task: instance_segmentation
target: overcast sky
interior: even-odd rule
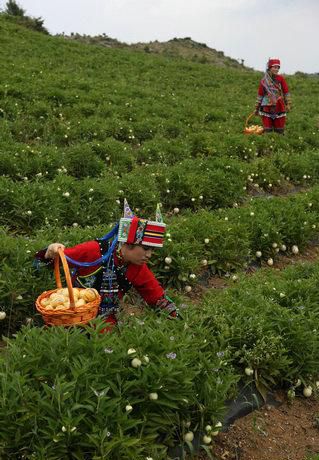
[[[175,37],[189,37],[218,50],[235,59],[244,59],[245,64],[258,70],[264,70],[268,57],[279,57],[282,62],[281,72],[290,74],[299,71],[311,73],[319,71],[319,0],[16,0],[28,16],[43,17],[45,26],[51,34],[77,32],[81,34],[97,35],[104,33],[109,36],[128,43],[156,41],[166,41]],[[4,8],[7,0],[0,0],[0,8]]]

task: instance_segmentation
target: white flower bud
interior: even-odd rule
[[[246,367],[245,370],[245,374],[248,376],[250,376],[254,374],[254,370],[248,367]]]
[[[127,354],[130,355],[136,353],[136,350],[134,348],[130,348],[129,350],[128,348]]]
[[[132,412],[133,408],[131,405],[126,405],[125,409],[127,413],[128,413]]]
[[[134,358],[131,362],[131,366],[135,368],[137,368],[141,367],[142,363],[140,359],[136,358]]]
[[[154,393],[150,393],[149,395],[149,399],[152,401],[154,401],[158,399],[158,395],[155,391]]]
[[[298,254],[299,253],[299,249],[297,245],[293,245],[292,248],[292,253],[294,254]]]
[[[194,437],[194,435],[192,431],[187,432],[184,436],[184,441],[191,442],[193,441]]]
[[[312,387],[310,386],[306,386],[308,387],[304,387],[303,391],[303,395],[306,397],[310,397],[312,394]]]
[[[204,435],[203,438],[204,445],[205,444],[209,444],[213,441],[212,440],[211,436]]]

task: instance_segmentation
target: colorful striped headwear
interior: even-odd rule
[[[129,206],[126,199],[124,201],[124,216],[119,220],[118,241],[120,242],[130,244],[139,244],[152,247],[162,247],[163,245],[164,237],[166,226],[163,221],[159,203],[157,206],[156,213],[156,221],[151,221],[140,218],[134,215]]]

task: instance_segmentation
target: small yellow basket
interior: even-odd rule
[[[37,311],[42,315],[45,324],[59,326],[68,326],[85,324],[97,316],[101,298],[98,294],[93,301],[87,303],[84,305],[79,307],[75,307],[75,302],[71,278],[69,268],[63,250],[59,249],[58,254],[55,258],[54,263],[54,272],[57,288],[53,290],[45,291],[37,298],[35,303]],[[59,311],[59,309],[53,310],[46,310],[41,303],[43,300],[49,297],[55,292],[62,288],[60,272],[60,258],[62,263],[65,275],[67,287],[69,293],[70,307]]]
[[[264,130],[262,126],[260,125],[248,125],[248,124],[251,119],[255,114],[255,112],[252,112],[247,118],[245,124],[244,130],[244,134],[248,134],[248,135],[252,134],[259,135],[263,134]]]

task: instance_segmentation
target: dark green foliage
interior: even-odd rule
[[[22,450],[27,457],[36,452],[37,458],[88,458],[131,459],[142,460],[149,454],[158,459],[167,458],[167,447],[173,442],[179,442],[186,430],[186,422],[191,421],[193,429],[203,429],[206,423],[216,423],[223,414],[223,402],[230,393],[237,378],[231,372],[231,367],[223,365],[229,357],[226,342],[217,340],[208,343],[209,330],[190,313],[188,321],[193,333],[186,332],[183,322],[170,323],[166,318],[155,319],[151,317],[144,321],[132,320],[116,334],[100,334],[103,324],[100,320],[84,328],[52,328],[48,329],[24,328],[15,339],[9,342],[5,361],[0,361],[1,373],[6,372],[0,386],[3,399],[1,406],[0,453],[9,459]],[[132,358],[140,358],[141,368],[131,367]],[[158,400],[150,400],[150,393],[157,393]],[[129,355],[128,350],[133,348],[137,351]],[[127,411],[127,406],[131,406],[132,412]],[[221,350],[224,358],[218,357]]]
[[[6,13],[13,16],[23,17],[25,14],[25,10],[22,9],[15,1],[16,0],[8,0],[5,6],[5,13]]]

